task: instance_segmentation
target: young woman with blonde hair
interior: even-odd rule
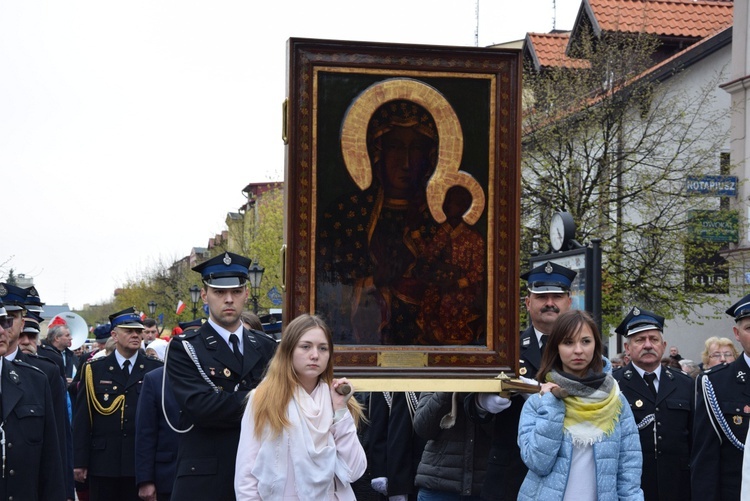
[[[362,414],[356,401],[338,393],[336,389],[348,383],[347,378],[333,379],[333,344],[330,328],[319,318],[306,313],[292,320],[284,330],[280,344],[263,380],[250,394],[242,421],[235,473],[235,492],[238,501],[253,500],[356,500],[350,484],[362,476],[366,468],[365,453],[356,434],[356,425]]]

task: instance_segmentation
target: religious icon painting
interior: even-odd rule
[[[331,326],[336,347],[335,365],[351,374],[487,375],[517,369],[520,175],[520,51],[512,49],[442,47],[294,39],[289,40],[289,82],[284,135],[287,142],[285,229],[285,322],[302,312],[316,312]]]

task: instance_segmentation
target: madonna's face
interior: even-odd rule
[[[383,166],[383,182],[386,193],[391,196],[406,196],[413,195],[413,189],[418,186],[418,181],[429,165],[430,151],[433,145],[430,139],[408,127],[396,127],[382,137]]]

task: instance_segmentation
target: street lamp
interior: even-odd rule
[[[258,314],[258,302],[260,295],[260,286],[264,271],[264,268],[260,266],[256,260],[249,268],[248,276],[248,280],[250,283],[251,295],[251,299],[253,303],[253,310],[256,315]]]
[[[152,318],[154,318],[154,315],[156,310],[157,304],[155,301],[151,300],[147,304],[149,312]]]
[[[192,308],[193,320],[197,319],[196,318],[197,310],[197,304],[200,299],[200,289],[197,285],[192,285],[189,289],[192,304]]]

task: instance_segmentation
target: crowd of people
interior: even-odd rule
[[[334,378],[334,335],[323,317],[302,313],[286,326],[280,340],[263,332],[258,319],[245,311],[249,259],[227,252],[195,267],[204,284],[201,295],[209,310],[208,320],[181,323],[171,340],[160,339],[157,323],[130,308],[110,314],[109,323],[96,327],[94,349],[71,351],[71,332],[66,323],[51,325],[40,340],[43,305],[35,289],[0,283],[0,440],[2,456],[0,496],[5,499],[108,501],[127,500],[288,500],[488,501],[517,499],[604,500],[737,500],[750,494],[750,461],[743,472],[744,447],[750,416],[750,294],[725,311],[735,320],[734,337],[743,350],[739,354],[731,338],[709,337],[695,375],[688,371],[676,345],[665,358],[664,317],[633,306],[615,331],[625,339],[625,351],[611,362],[604,356],[601,335],[591,315],[571,308],[570,288],[576,272],[548,261],[521,276],[528,283],[525,304],[532,324],[521,334],[519,376],[529,391],[512,394],[429,392],[356,393],[347,378]]]

